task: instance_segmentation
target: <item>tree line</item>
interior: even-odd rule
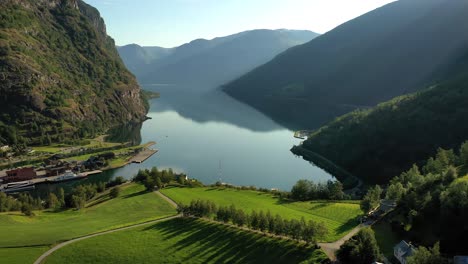
[[[86,203],[90,200],[94,198],[97,194],[105,192],[107,189],[112,188],[109,193],[110,198],[117,198],[120,194],[120,185],[126,182],[124,178],[119,176],[113,180],[106,183],[104,182],[100,182],[96,184],[90,184],[80,185],[73,188],[67,195],[62,187],[55,192],[50,192],[43,197],[33,197],[29,192],[24,192],[14,196],[0,192],[0,212],[19,211],[28,216],[34,216],[33,210],[38,210],[49,209],[53,210],[74,209],[79,210],[85,207]]]
[[[141,183],[145,186],[148,191],[153,191],[156,187],[156,189],[160,189],[164,188],[170,184],[176,184],[180,186],[200,187],[204,185],[194,179],[188,179],[185,174],[180,174],[174,173],[172,169],[170,168],[166,170],[160,170],[156,167],[153,167],[151,170],[147,169],[142,170],[140,169],[137,174],[132,181]]]
[[[343,186],[341,182],[337,181],[329,181],[325,183],[315,183],[309,180],[299,180],[292,188],[289,197],[294,200],[302,201],[313,200],[337,200],[350,199],[343,191]]]
[[[255,230],[279,236],[287,237],[297,241],[304,241],[308,243],[316,243],[318,239],[324,238],[329,231],[324,224],[315,222],[310,219],[307,223],[303,216],[300,220],[294,219],[288,220],[283,218],[277,213],[274,217],[268,210],[266,213],[262,210],[258,212],[254,210],[249,214],[233,205],[226,207],[222,206],[218,207],[212,201],[192,200],[189,205],[178,205],[178,211],[187,217],[209,218],[222,223],[231,223],[240,227],[246,227]]]

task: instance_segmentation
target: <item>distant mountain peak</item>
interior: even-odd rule
[[[165,51],[163,55],[148,60],[149,55],[143,55],[143,51],[150,47],[140,47],[138,52],[127,52],[124,47],[120,47],[119,51],[125,63],[139,79],[140,83],[157,83],[190,84],[190,86],[204,86],[204,89],[213,88],[222,84],[247,72],[257,66],[267,62],[281,52],[293,46],[307,42],[318,35],[310,31],[255,29],[223,37],[214,38],[210,40],[202,39],[196,39],[175,48]]]

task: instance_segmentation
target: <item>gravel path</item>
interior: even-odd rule
[[[336,251],[348,240],[359,232],[360,230],[373,224],[373,222],[367,222],[356,227],[352,230],[346,235],[340,239],[334,242],[330,243],[318,243],[318,244],[325,253],[332,261],[336,261]]]

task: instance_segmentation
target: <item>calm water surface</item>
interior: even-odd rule
[[[236,185],[253,185],[266,188],[277,188],[285,190],[289,190],[298,179],[309,179],[317,181],[325,181],[332,178],[328,173],[293,154],[289,151],[292,146],[301,142],[293,137],[293,132],[280,126],[264,115],[248,106],[238,102],[221,92],[215,92],[187,95],[185,88],[171,87],[151,88],[161,93],[161,98],[152,101],[149,115],[152,119],[144,123],[141,132],[142,142],[156,141],[159,152],[141,165],[132,165],[113,171],[113,176],[132,177],[139,168],[148,168],[155,166],[162,168],[172,168],[176,171],[186,173],[191,177],[196,178],[207,184],[213,183],[219,180]]]
[[[156,141],[159,152],[142,164],[134,164],[115,170],[91,177],[85,181],[94,182],[120,176],[127,178],[133,177],[139,169],[155,166],[162,168],[172,168],[178,172],[185,172],[189,177],[198,179],[207,185],[218,181],[238,185],[252,185],[265,188],[276,188],[288,191],[298,179],[308,179],[316,181],[325,181],[333,178],[328,173],[291,153],[289,148],[301,142],[293,137],[293,132],[279,125],[254,109],[235,100],[221,92],[195,93],[187,93],[187,88],[170,86],[166,87],[145,87],[149,89],[160,92],[161,98],[152,100],[149,115],[152,119],[144,123],[141,129],[141,135],[134,136],[143,142]]]

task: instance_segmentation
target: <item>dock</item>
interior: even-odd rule
[[[87,176],[97,174],[104,172],[100,170],[93,170],[95,171],[83,172],[82,174]]]
[[[129,160],[129,163],[135,163],[139,164],[142,163],[158,152],[158,150],[149,149],[145,149],[133,157]]]
[[[54,181],[62,175],[58,175],[60,176],[55,176],[45,177],[35,178],[27,181],[31,182],[33,185],[45,183],[59,183]],[[102,173],[102,171],[100,170],[95,170],[93,171],[85,172],[81,173],[86,176]],[[4,185],[0,185],[0,189],[4,189],[6,186],[6,184],[2,184]],[[84,179],[82,178],[77,178],[80,179]]]

